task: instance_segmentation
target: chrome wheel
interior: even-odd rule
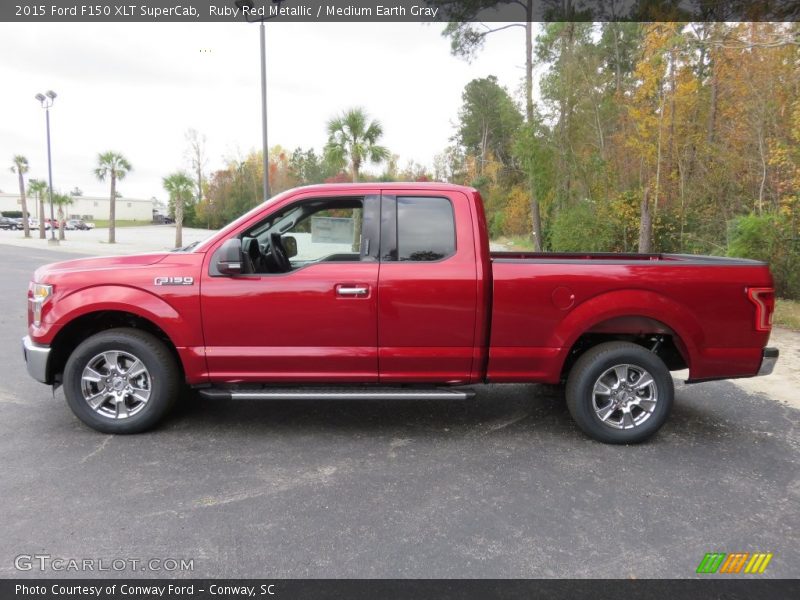
[[[98,354],[89,360],[81,375],[81,389],[84,399],[91,409],[104,417],[112,419],[124,419],[132,416],[144,409],[151,395],[152,380],[149,372],[141,360],[127,352],[110,350]]]
[[[631,429],[641,425],[651,417],[658,401],[658,389],[651,374],[640,366],[629,364],[620,364],[607,369],[595,382],[592,393],[592,407],[602,423],[616,429]]]

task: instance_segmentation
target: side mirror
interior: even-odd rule
[[[243,271],[242,266],[242,261],[241,240],[237,238],[228,239],[215,253],[214,260],[214,265],[219,273],[225,275],[234,275],[239,274]]]
[[[297,255],[298,251],[296,238],[292,236],[283,236],[281,239],[284,248],[286,252],[287,258],[291,258]]]

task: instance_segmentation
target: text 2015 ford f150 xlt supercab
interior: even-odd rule
[[[477,190],[451,184],[389,184],[318,185],[290,190],[257,207],[199,245],[178,251],[134,256],[71,260],[38,268],[28,291],[29,332],[22,342],[30,375],[43,383],[62,384],[70,407],[88,425],[103,432],[130,433],[145,430],[163,417],[185,383],[207,397],[254,399],[323,397],[418,398],[468,398],[471,385],[487,382],[566,382],[566,401],[575,421],[591,438],[619,444],[643,440],[658,430],[667,418],[674,397],[670,370],[689,368],[689,382],[770,374],[778,350],[767,347],[774,304],[772,279],[767,265],[749,260],[665,254],[542,254],[490,251],[482,202]]]

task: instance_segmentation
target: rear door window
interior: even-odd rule
[[[397,197],[397,260],[419,262],[442,260],[454,254],[456,237],[454,215],[452,205],[448,199],[437,197]]]

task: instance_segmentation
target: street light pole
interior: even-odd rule
[[[264,172],[263,181],[263,200],[265,201],[270,198],[269,183],[269,164],[268,149],[267,126],[266,64],[265,24],[263,18],[260,23],[260,39],[261,61],[261,87],[262,121],[263,167]]]
[[[55,226],[53,200],[52,162],[51,157],[50,125],[49,110],[58,94],[49,89],[44,95],[40,93],[35,96],[45,110],[46,114],[46,126],[47,148],[48,169],[49,185],[48,190],[50,209],[50,219],[51,239],[47,242],[52,245],[58,245],[59,241],[55,235]]]
[[[251,19],[249,14],[254,12],[255,5],[253,0],[236,0],[235,5],[242,13],[247,23],[260,22],[261,78],[261,97],[262,131],[263,192],[264,200],[266,200],[270,197],[269,174],[269,156],[267,130],[267,97],[266,64],[265,21],[272,17],[265,16]],[[285,0],[272,0],[273,3],[279,5]]]

